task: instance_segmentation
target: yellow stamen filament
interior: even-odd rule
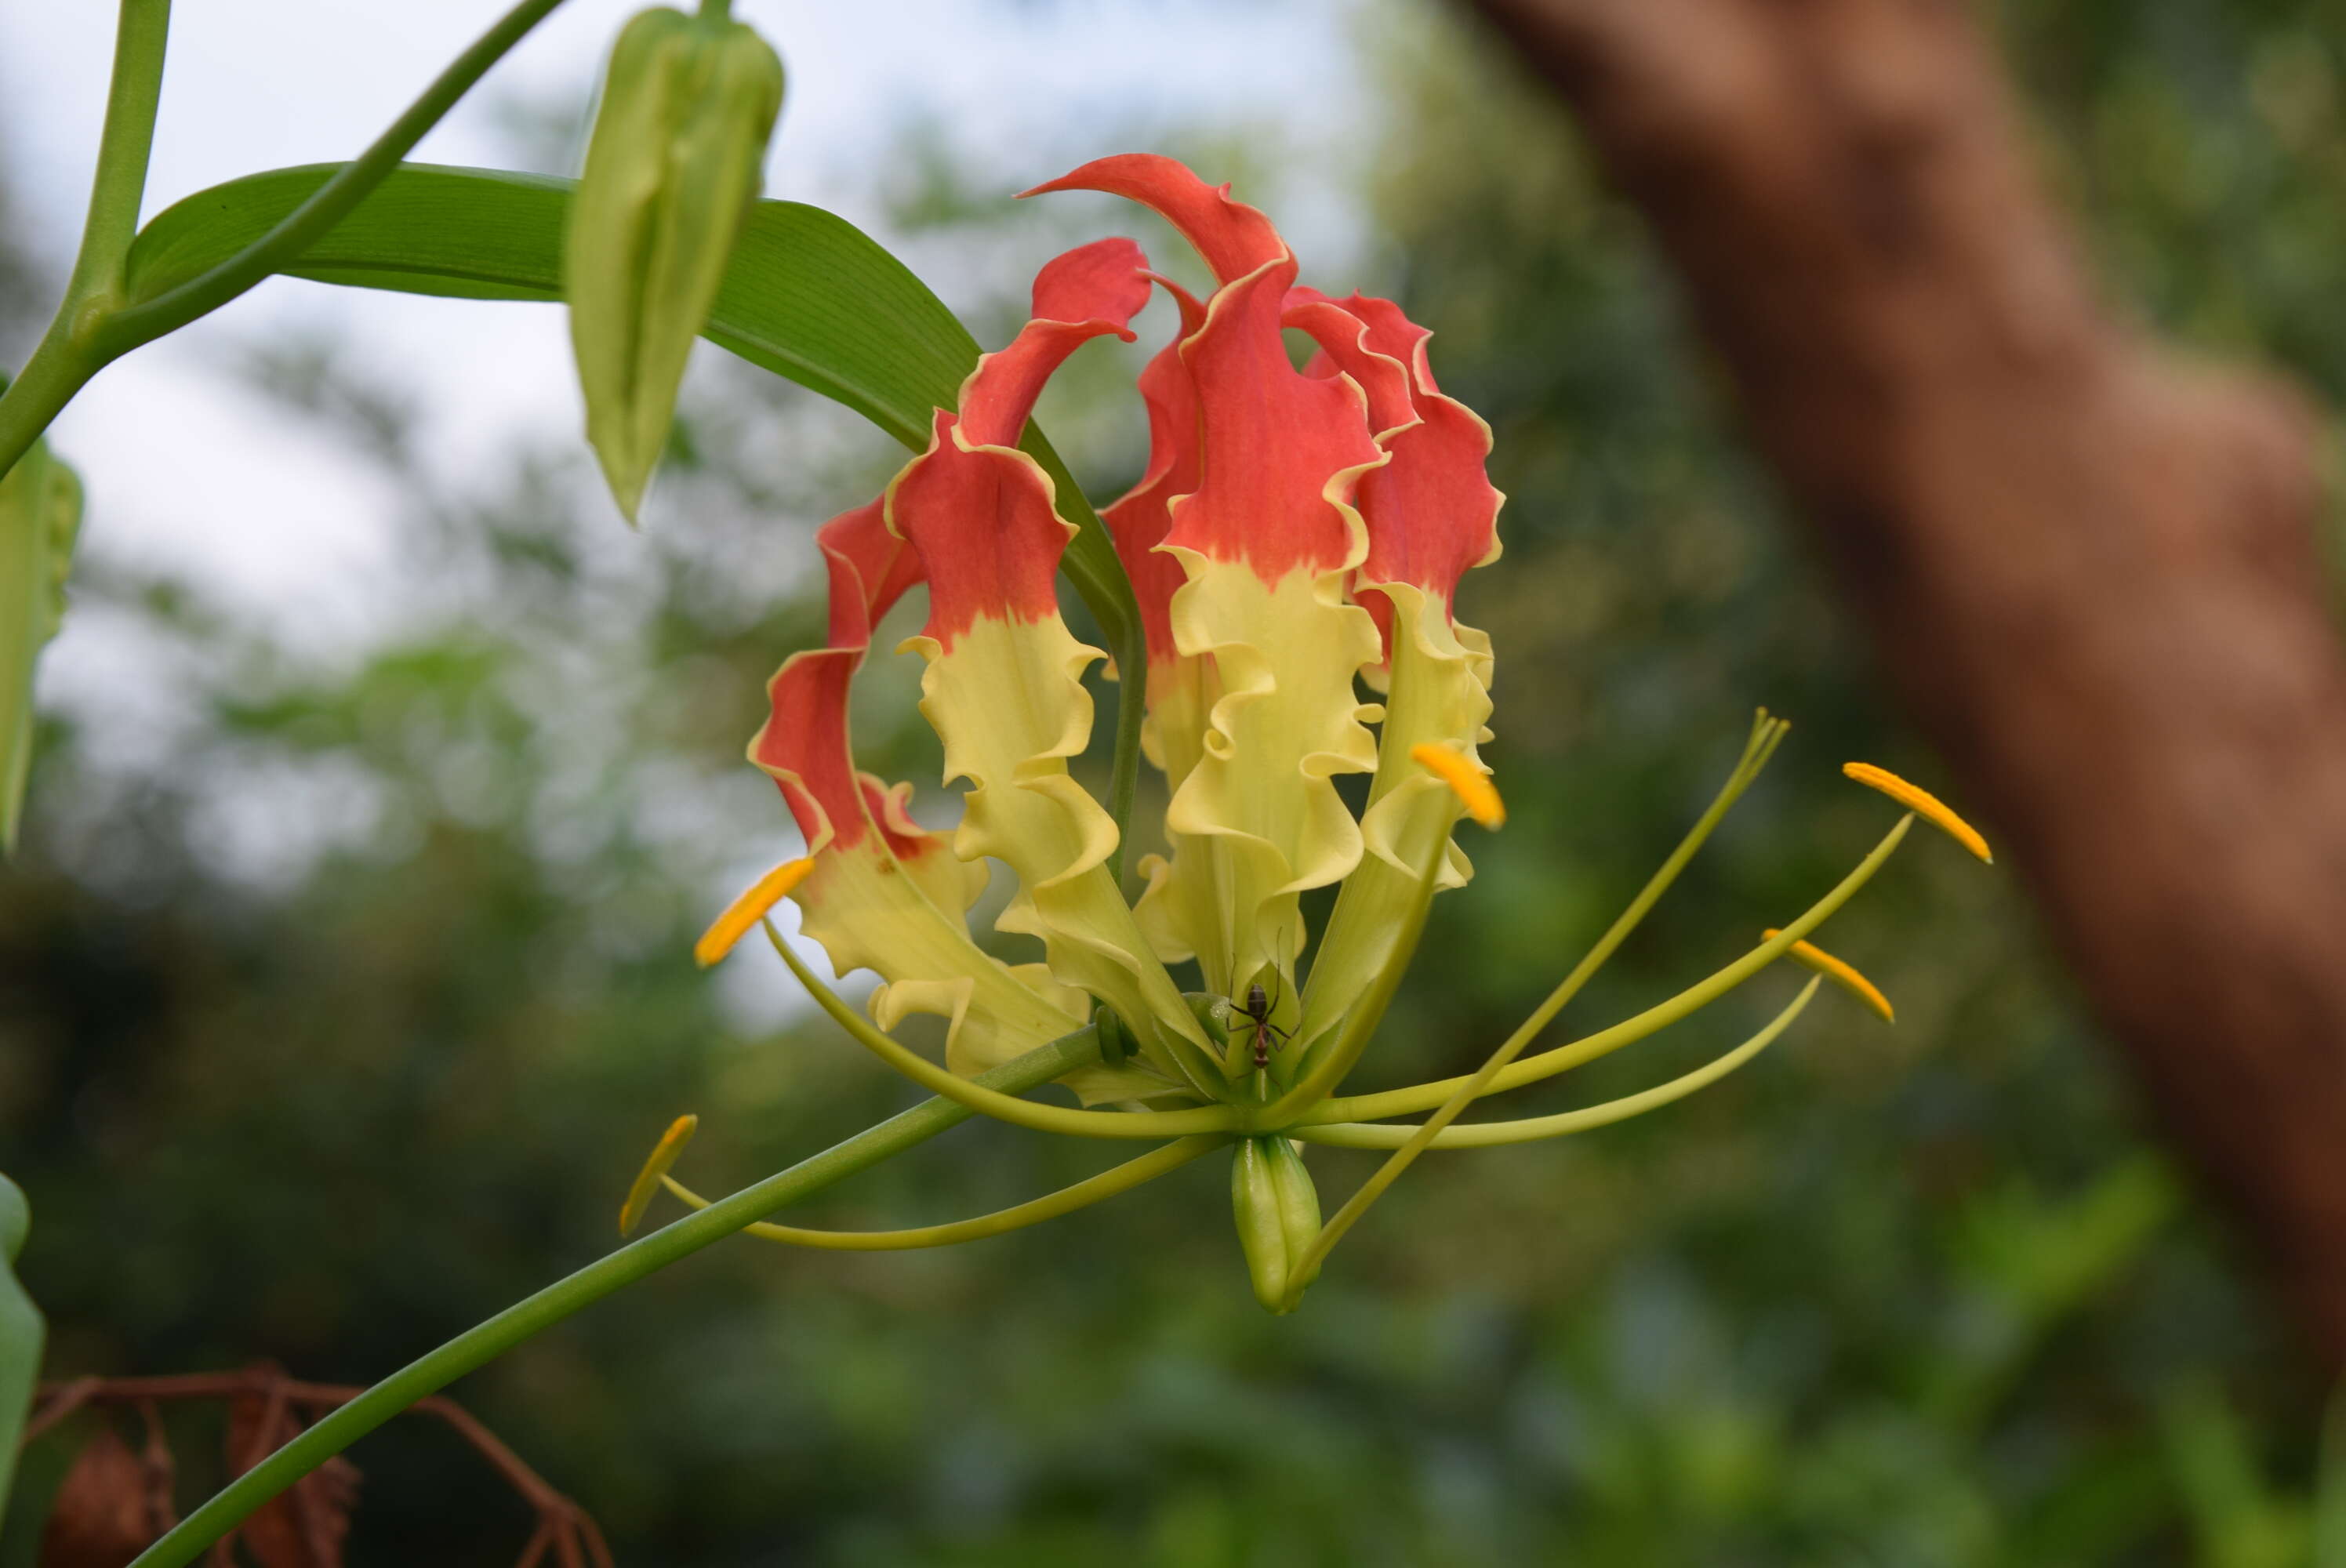
[[[1766,1049],[1804,1010],[1823,981],[1812,977],[1794,1000],[1763,1029],[1732,1051],[1695,1070],[1662,1084],[1626,1097],[1543,1117],[1451,1125],[1436,1135],[1428,1147],[1438,1150],[1503,1145],[1576,1134],[1634,1117],[1684,1098],[1729,1074]],[[1291,1135],[1303,1142],[1357,1148],[1399,1148],[1418,1133],[1417,1126],[1338,1123],[1296,1127]]]
[[[1894,1010],[1885,995],[1851,965],[1804,940],[1793,942],[1788,955],[1814,972],[1831,980],[1856,997],[1888,1022],[1894,1023]],[[1762,932],[1762,942],[1774,940],[1780,932],[1774,928]]]
[[[1487,774],[1460,751],[1446,746],[1426,742],[1412,748],[1411,759],[1438,777],[1455,793],[1470,816],[1484,829],[1494,830],[1504,824],[1505,809],[1499,794]]]
[[[1022,1099],[961,1078],[900,1044],[862,1017],[816,976],[770,921],[764,927],[768,940],[801,985],[823,1011],[849,1034],[905,1076],[933,1092],[1000,1120],[1042,1131],[1114,1138],[1148,1138],[1238,1131],[1236,1107],[1212,1106],[1183,1111],[1086,1111]]]
[[[811,857],[785,862],[768,872],[733,901],[695,943],[694,953],[697,963],[705,969],[721,960],[779,901],[792,892],[812,871],[815,861]]]
[[[1993,863],[1992,851],[1982,835],[1935,796],[1880,767],[1862,762],[1848,762],[1843,765],[1844,776],[1879,791],[1926,818],[1984,862]]]
[[[1513,1064],[1494,1078],[1488,1093],[1509,1091],[1577,1067],[1647,1037],[1680,1021],[1767,968],[1790,950],[1790,942],[1781,934],[1673,997],[1604,1030]],[[1384,1092],[1330,1099],[1300,1119],[1306,1124],[1378,1120],[1434,1110],[1473,1078],[1459,1076]],[[1911,830],[1914,819],[1912,814],[1902,817],[1862,863],[1786,930],[1802,936],[1824,923],[1881,869]],[[1520,1026],[1508,1044],[1517,1051],[1547,1025],[1595,966],[1586,958]],[[1607,950],[1603,942],[1591,957]]]
[[[675,1119],[653,1149],[634,1181],[620,1211],[618,1227],[622,1237],[629,1235],[642,1218],[662,1182],[697,1131],[698,1115],[688,1114]]]

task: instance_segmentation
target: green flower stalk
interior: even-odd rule
[[[1985,858],[1985,843],[1935,799],[1866,764],[1850,773],[1911,809],[1843,881],[1731,965],[1612,1028],[1529,1054],[1540,1034],[1650,909],[1773,754],[1788,727],[1762,711],[1720,794],[1629,908],[1539,1008],[1470,1075],[1348,1096],[1439,894],[1465,886],[1474,868],[1452,837],[1462,818],[1496,831],[1506,813],[1479,748],[1491,740],[1493,647],[1452,608],[1463,574],[1499,557],[1488,426],[1435,384],[1423,331],[1388,301],[1299,288],[1296,260],[1267,219],[1164,158],[1104,158],[1046,187],[1119,192],[1157,209],[1197,248],[1219,282],[1202,301],[1164,280],[1130,240],[1103,239],[1057,257],[1036,276],[1031,321],[934,413],[932,442],[875,499],[818,532],[831,590],[829,639],[781,666],[750,758],[777,781],[807,852],[766,874],[710,927],[696,955],[712,964],[757,926],[827,1014],[883,1063],[950,1102],[1035,1131],[1161,1145],[1076,1186],[986,1217],[895,1232],[842,1232],[761,1224],[752,1233],[792,1246],[875,1250],[975,1240],[1070,1212],[1229,1145],[1234,1220],[1257,1298],[1271,1312],[1293,1311],[1338,1241],[1423,1153],[1575,1134],[1675,1102],[1742,1065],[1783,1033],[1829,977],[1888,1017],[1889,1004],[1860,974],[1806,939],[1874,875],[1921,814]],[[1117,873],[1118,825],[1067,769],[1088,743],[1094,712],[1081,675],[1102,657],[1060,619],[1055,580],[1074,530],[1050,477],[1015,443],[1047,377],[1083,342],[1117,336],[1159,286],[1174,296],[1180,331],[1138,378],[1153,435],[1150,463],[1134,491],[1103,511],[1148,636],[1141,748],[1166,778],[1165,852],[1137,862],[1146,888],[1129,902]],[[1821,972],[1763,1030],[1691,1074],[1606,1105],[1513,1121],[1464,1121],[1484,1098],[1548,1078],[1668,1028],[1785,957]],[[848,728],[849,692],[878,622],[914,585],[927,587],[927,622],[901,646],[925,661],[921,708],[944,741],[946,777],[970,782],[958,827],[933,830],[911,810],[911,786],[858,771]],[[1048,1041],[1083,1038],[1090,1049],[1059,1081],[1081,1106],[1026,1098],[974,1081]],[[1386,1163],[1325,1220],[1305,1155],[1311,1144],[1389,1149]],[[766,919],[788,897],[837,972],[877,972],[867,1016],[840,999]],[[997,860],[1020,888],[994,927],[1037,941],[1041,961],[1008,964],[979,944],[967,921]],[[630,1193],[622,1223],[632,1226],[658,1189],[706,1205],[670,1173],[695,1124],[673,1125]],[[942,1064],[890,1033],[919,1012],[947,1023]],[[1313,953],[1300,896],[1332,885],[1335,902]],[[1335,787],[1343,773],[1368,775],[1357,816]],[[1319,345],[1300,371],[1285,347],[1290,331]]]
[[[663,7],[644,11],[627,24],[615,46],[566,237],[562,276],[590,440],[622,513],[633,521],[672,423],[676,397],[694,340],[709,319],[743,219],[760,189],[761,162],[782,102],[785,75],[776,52],[748,25],[724,18],[721,6],[692,15]]]
[[[39,654],[58,630],[66,606],[66,585],[81,514],[83,492],[76,473],[38,442],[0,481],[0,847],[14,851],[33,747],[33,682]]]

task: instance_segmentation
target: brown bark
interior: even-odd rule
[[[2011,93],[1969,7],[1942,0],[1478,0],[1479,6],[1572,106],[1616,186],[1649,218],[1735,387],[1749,429],[1815,532],[1890,675],[1957,779],[1956,794],[2025,874],[2090,998],[2180,1147],[2260,1243],[2294,1318],[2331,1368],[2346,1367],[2346,667],[2312,528],[2320,494],[2309,411],[2271,382],[2188,365],[2146,341],[2098,305],[2074,239],[2030,167]]]

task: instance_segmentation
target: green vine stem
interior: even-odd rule
[[[72,397],[101,365],[89,341],[98,321],[119,301],[123,266],[137,231],[151,149],[168,44],[170,0],[121,0],[114,60],[88,211],[66,295],[45,334],[20,372],[0,392],[0,477],[15,466]]]
[[[403,1410],[543,1330],[638,1279],[739,1231],[762,1217],[906,1150],[970,1117],[971,1110],[941,1097],[933,1098],[590,1264],[423,1356],[309,1428],[211,1498],[136,1559],[130,1568],[180,1568],[294,1482]],[[1097,1035],[1087,1025],[984,1074],[974,1082],[1007,1095],[1032,1089],[1097,1059]]]
[[[69,302],[104,301],[119,289],[123,264],[137,231],[149,161],[168,44],[170,0],[121,0],[116,49],[89,207],[81,243],[66,291]]]
[[[522,0],[454,61],[371,146],[272,229],[232,257],[161,295],[114,314],[98,331],[99,347],[108,359],[181,327],[239,297],[323,236],[361,203],[484,74],[564,0]]]
[[[46,334],[0,402],[0,474],[13,466],[87,382],[112,360],[198,319],[240,296],[325,234],[362,201],[483,75],[563,0],[523,0],[454,61],[373,144],[274,227],[238,253],[155,299],[131,305],[119,297],[120,268],[136,229],[163,66],[169,0],[123,0],[115,69],[90,214],[72,284]]]

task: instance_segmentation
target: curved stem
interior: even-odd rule
[[[76,348],[68,327],[66,312],[64,309],[17,375],[0,388],[0,478],[5,478],[101,366]]]
[[[1765,1027],[1731,1051],[1681,1076],[1640,1093],[1583,1108],[1545,1116],[1444,1127],[1426,1145],[1440,1150],[1513,1145],[1578,1133],[1634,1117],[1691,1095],[1731,1073],[1768,1047],[1804,1011],[1822,982],[1812,977],[1794,1000]],[[1361,1148],[1399,1148],[1419,1130],[1415,1127],[1349,1123],[1295,1128],[1290,1135],[1300,1140],[1335,1146]]]
[[[362,202],[481,77],[563,0],[522,0],[461,55],[424,91],[359,158],[345,165],[296,209],[252,243],[206,271],[160,295],[114,313],[98,330],[95,345],[106,361],[185,325],[242,294],[323,236]]]
[[[64,299],[43,338],[19,375],[0,392],[0,476],[5,476],[104,361],[88,341],[93,322],[119,298],[123,264],[136,234],[150,156],[168,46],[170,0],[121,0],[110,84],[86,223]]]
[[[66,296],[76,302],[102,298],[119,285],[122,263],[136,235],[149,161],[167,51],[170,0],[122,0],[118,18],[115,56],[87,217]]]
[[[1501,1093],[1555,1075],[1648,1036],[1694,1013],[1772,963],[1842,906],[1878,871],[1909,830],[1914,819],[1910,811],[1839,884],[1769,941],[1687,990],[1612,1027],[1507,1066],[1493,1076],[1483,1094]],[[1398,1090],[1329,1100],[1307,1115],[1306,1125],[1376,1120],[1434,1110],[1474,1078],[1467,1074]],[[1544,1007],[1510,1036],[1510,1044],[1526,1043],[1552,1014]]]
[[[1226,1105],[1179,1112],[1099,1112],[1042,1105],[994,1091],[933,1064],[879,1030],[859,1015],[808,969],[769,920],[763,923],[770,943],[812,998],[843,1029],[887,1064],[924,1088],[999,1120],[1041,1131],[1091,1137],[1147,1138],[1236,1131],[1237,1113]]]
[[[760,1221],[744,1227],[744,1233],[795,1247],[842,1251],[892,1251],[942,1247],[998,1236],[1052,1219],[1117,1196],[1166,1174],[1229,1142],[1225,1137],[1195,1135],[1177,1141],[1046,1196],[981,1217],[953,1223],[885,1231],[850,1231],[787,1227]],[[662,1176],[663,1185],[676,1196],[696,1208],[709,1207],[709,1202],[671,1176]]]
[[[424,1355],[309,1428],[212,1497],[135,1560],[132,1568],[182,1568],[270,1499],[400,1411],[542,1330],[638,1279],[734,1233],[754,1220],[903,1151],[969,1118],[969,1109],[939,1097],[924,1102],[791,1167],[599,1259]],[[1015,1092],[1039,1085],[1098,1059],[1096,1035],[1088,1026],[983,1074],[979,1082],[997,1090]]]

